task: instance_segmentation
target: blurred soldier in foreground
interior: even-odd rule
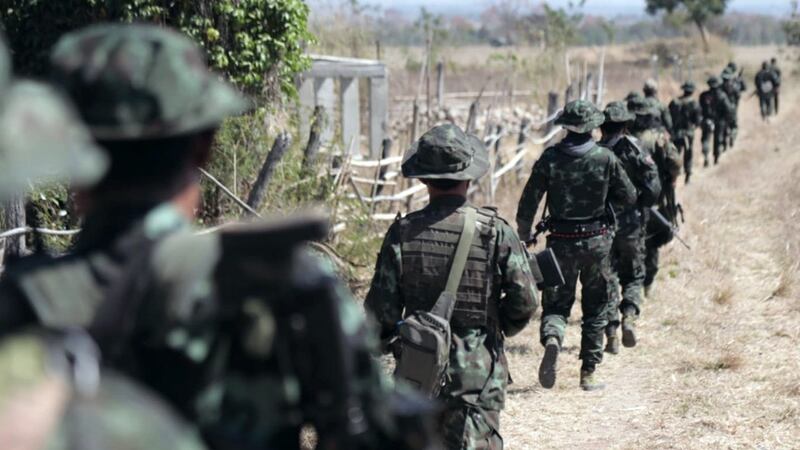
[[[734,108],[727,95],[722,88],[722,83],[719,77],[713,76],[708,79],[709,89],[700,94],[699,100],[702,116],[701,128],[702,132],[701,140],[704,159],[704,167],[709,167],[709,156],[711,149],[711,143],[713,138],[713,147],[714,165],[718,164],[719,158],[726,147],[725,136],[725,130],[730,119],[734,112]]]
[[[401,367],[412,348],[406,347],[401,323],[419,311],[432,312],[450,324],[452,337],[445,371],[430,394],[437,395],[445,405],[444,431],[447,449],[503,449],[499,420],[504,403],[509,371],[504,352],[504,338],[519,333],[527,324],[538,306],[526,249],[511,227],[493,209],[473,207],[466,198],[470,182],[483,176],[489,168],[487,151],[479,139],[465,133],[454,125],[443,125],[429,130],[407,152],[402,167],[404,177],[420,179],[427,187],[431,200],[428,206],[397,220],[388,231],[379,256],[365,307],[379,322],[385,351],[393,350],[398,360],[398,375],[404,375]]]
[[[685,180],[688,185],[692,173],[693,153],[695,130],[701,123],[701,119],[702,113],[698,103],[693,97],[695,90],[695,85],[691,82],[687,82],[682,85],[683,95],[670,103],[669,107],[673,123],[672,139],[678,151],[683,153]]]
[[[774,114],[778,115],[779,111],[780,89],[781,85],[782,75],[781,71],[777,64],[777,59],[773,57],[771,60],[770,69],[772,73],[775,86],[773,96],[773,106]]]
[[[101,370],[99,354],[93,341],[83,332],[30,331],[7,336],[0,341],[0,440],[4,448],[19,450],[91,450],[95,449],[198,450],[205,448],[193,429],[176,416],[168,406],[124,376]],[[95,182],[102,176],[107,166],[107,159],[93,143],[89,134],[65,101],[49,87],[29,81],[9,81],[8,60],[4,45],[0,40],[0,190],[2,199],[24,193],[32,183],[70,182],[77,186]],[[9,311],[7,303],[0,300],[0,316],[5,317]]]
[[[634,99],[628,103],[628,109],[637,116],[633,126],[633,134],[638,140],[643,150],[652,157],[658,169],[661,188],[661,194],[659,198],[659,209],[663,209],[662,213],[676,225],[678,212],[678,206],[675,199],[675,184],[681,169],[681,161],[679,153],[666,134],[657,124],[660,112],[654,103],[647,100]],[[645,262],[646,272],[644,283],[645,295],[649,295],[650,290],[658,270],[658,256],[659,248],[670,242],[673,236],[671,230],[664,229],[660,224],[654,224],[653,217],[649,217],[647,229],[646,252]]]
[[[627,210],[635,204],[636,192],[618,158],[609,150],[598,145],[590,134],[605,121],[604,114],[588,101],[576,101],[568,104],[555,123],[564,127],[569,133],[561,142],[545,150],[535,166],[521,196],[516,217],[519,235],[525,240],[529,238],[539,204],[546,195],[544,225],[549,231],[547,246],[553,250],[562,268],[566,284],[559,288],[544,290],[540,341],[545,347],[545,353],[539,371],[540,382],[544,388],[553,388],[556,378],[557,358],[562,346],[568,318],[576,297],[576,286],[579,278],[582,285],[582,324],[580,386],[585,390],[603,389],[604,385],[595,374],[596,366],[602,361],[604,332],[608,323],[609,310],[615,306],[611,297],[613,278],[610,258],[615,222],[610,204],[614,203]]]
[[[605,121],[601,127],[603,137],[600,144],[612,150],[622,164],[637,193],[637,202],[633,205],[613,201],[612,206],[616,215],[617,225],[611,252],[611,260],[619,286],[613,288],[614,307],[610,310],[609,321],[605,331],[607,338],[606,352],[616,355],[619,351],[619,338],[616,333],[620,325],[620,313],[622,314],[623,344],[627,347],[636,346],[636,336],[634,322],[641,312],[645,274],[645,229],[648,209],[655,204],[660,195],[661,187],[658,170],[650,154],[641,149],[635,139],[627,134],[628,124],[634,121],[636,116],[628,111],[624,102],[613,102],[608,105],[604,113]]]
[[[781,82],[776,78],[776,74],[770,67],[767,61],[762,63],[762,67],[755,77],[755,86],[759,98],[761,117],[766,122],[773,113],[773,105],[776,86]]]
[[[310,423],[317,429],[320,448],[425,448],[430,444],[421,424],[428,409],[411,398],[396,396],[371,355],[378,348],[352,298],[330,268],[297,247],[302,241],[319,238],[325,231],[323,224],[304,220],[197,237],[189,226],[200,197],[199,169],[209,161],[215,131],[224,118],[243,112],[250,104],[235,90],[209,71],[197,46],[177,32],[150,26],[98,25],[63,36],[52,52],[53,80],[69,94],[111,163],[103,179],[76,195],[87,216],[73,255],[22,264],[4,280],[0,301],[12,311],[0,318],[3,331],[33,322],[53,327],[88,327],[110,364],[150,386],[199,428],[206,442],[215,449],[299,448],[299,428]]]
[[[746,84],[742,76],[741,72],[736,73],[738,69],[735,63],[731,62],[723,71],[721,75],[723,82],[723,87],[733,107],[733,111],[729,122],[727,125],[726,137],[725,137],[727,148],[733,148],[738,134],[738,109],[742,94],[746,91]]]
[[[669,108],[662,103],[658,98],[658,83],[652,79],[648,79],[645,83],[643,90],[645,98],[649,99],[655,103],[659,111],[658,123],[667,133],[671,133],[673,128],[673,120],[671,116]]]

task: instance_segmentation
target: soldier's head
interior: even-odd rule
[[[769,63],[768,61],[764,61],[762,64],[762,69],[766,70],[767,69],[769,68]]]
[[[707,82],[708,86],[712,89],[716,89],[720,87],[722,84],[722,82],[720,78],[716,76],[712,76],[708,78]]]
[[[738,69],[738,67],[736,63],[732,61],[728,63],[727,68],[732,72],[736,72]]]
[[[62,36],[51,53],[52,78],[72,99],[94,137],[110,157],[109,173],[89,192],[89,204],[119,203],[123,205],[132,203],[153,204],[180,198],[189,203],[199,200],[198,167],[205,165],[209,159],[215,132],[224,118],[244,112],[250,106],[242,95],[210,71],[200,48],[183,35],[165,28],[145,25],[94,25]]]
[[[592,103],[585,100],[570,101],[561,113],[556,119],[554,123],[561,126],[571,134],[586,135],[601,126],[605,120],[603,113]]]
[[[723,82],[728,82],[734,79],[735,75],[735,73],[727,69],[722,72],[720,76]]]
[[[771,57],[771,63],[773,66],[777,64],[777,60],[774,56],[772,59]]]
[[[0,35],[0,198],[22,194],[34,183],[57,182],[70,182],[75,185],[88,185],[97,181],[103,174],[107,166],[107,158],[98,148],[67,100],[50,87],[41,83],[26,80],[12,79],[9,53]]]
[[[407,150],[402,163],[402,172],[405,177],[418,179],[427,185],[432,195],[440,193],[466,193],[466,188],[471,181],[481,178],[489,169],[488,153],[484,144],[475,136],[466,133],[457,126],[452,124],[443,124],[429,130]]]
[[[658,89],[658,82],[653,79],[648,79],[645,83],[643,89],[645,96],[652,97],[657,95]]]
[[[696,91],[696,87],[694,83],[691,81],[687,81],[681,86],[682,90],[685,95],[690,96]]]
[[[604,111],[605,122],[601,125],[601,129],[604,138],[611,138],[624,132],[628,124],[635,120],[636,116],[628,110],[626,103],[621,101],[616,101],[608,104]]]
[[[627,106],[628,110],[636,116],[633,125],[633,129],[636,131],[646,130],[652,128],[656,120],[660,113],[655,104],[648,99],[643,97],[639,97],[628,101]]]

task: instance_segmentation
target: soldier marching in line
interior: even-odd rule
[[[547,246],[553,250],[561,265],[566,283],[563,287],[546,289],[544,293],[540,339],[545,348],[545,353],[539,369],[539,380],[543,387],[551,388],[555,385],[558,355],[562,347],[568,318],[576,298],[577,280],[582,284],[582,323],[580,385],[583,390],[597,390],[605,387],[596,374],[596,366],[602,361],[604,334],[608,322],[609,312],[615,306],[611,297],[613,278],[610,256],[615,225],[609,204],[614,203],[626,209],[635,204],[636,192],[617,157],[609,150],[598,145],[590,134],[605,121],[604,114],[588,101],[575,101],[568,104],[555,123],[563,126],[569,133],[559,144],[546,149],[535,165],[520,199],[517,215],[518,234],[525,240],[529,239],[537,209],[543,198],[547,196],[544,208],[548,218],[546,222],[548,230]]]
[[[682,84],[683,95],[673,100],[669,106],[671,116],[673,120],[673,124],[672,139],[678,151],[683,154],[683,165],[685,176],[685,183],[688,184],[690,180],[692,172],[695,129],[701,125],[702,113],[699,104],[693,97],[695,90],[695,85],[690,81]]]
[[[764,61],[760,71],[756,74],[754,82],[759,100],[760,109],[762,120],[768,121],[769,117],[773,115],[773,105],[776,105],[775,100],[775,93],[780,84],[780,80],[777,73],[772,69],[767,61]]]
[[[738,111],[741,98],[747,87],[741,73],[737,73],[738,67],[734,62],[730,62],[726,67],[721,74],[721,78],[723,81],[723,87],[733,107],[733,112],[726,128],[725,141],[728,148],[733,148],[738,134]]]
[[[54,82],[70,96],[110,165],[106,174],[96,182],[80,186],[77,197],[87,215],[73,254],[63,257],[46,257],[22,262],[7,271],[0,287],[0,332],[6,333],[33,324],[56,328],[71,327],[86,328],[95,336],[107,363],[148,386],[197,427],[208,445],[217,449],[300,448],[299,430],[307,422],[315,425],[322,448],[428,448],[432,443],[426,415],[432,411],[428,404],[393,388],[372,356],[378,347],[349,291],[336,279],[332,268],[303,251],[264,239],[249,246],[263,249],[262,259],[273,253],[283,271],[258,274],[261,288],[243,300],[227,297],[231,290],[217,274],[226,267],[216,262],[229,255],[225,235],[196,235],[189,224],[200,196],[198,169],[209,161],[216,127],[226,118],[246,110],[250,103],[236,90],[207,69],[200,48],[180,33],[161,27],[141,25],[97,25],[62,36],[51,55]],[[290,338],[299,338],[301,329],[333,329],[335,336],[312,354],[285,351]],[[277,318],[283,304],[270,300],[291,297],[289,304],[331,305],[324,317],[295,315],[291,337],[280,334],[289,318]],[[329,358],[340,358],[336,362],[349,376],[318,370],[326,379],[314,378],[314,370]],[[318,386],[332,378],[332,390],[321,391]],[[249,277],[240,269],[237,287]],[[300,291],[314,302],[291,296]],[[247,268],[271,266],[260,260]],[[300,358],[287,367],[287,358]],[[226,263],[242,263],[236,257]]]
[[[500,450],[503,446],[500,430],[500,413],[504,406],[509,370],[504,351],[504,338],[518,334],[528,323],[537,308],[537,297],[525,247],[507,222],[493,209],[475,207],[468,202],[466,195],[470,182],[479,179],[489,168],[488,153],[482,142],[450,123],[430,129],[406,153],[402,167],[404,177],[422,180],[431,196],[429,205],[397,220],[387,232],[376,265],[375,273],[365,304],[367,310],[377,319],[385,351],[401,357],[404,350],[398,338],[398,324],[415,311],[432,311],[440,306],[438,300],[446,285],[456,293],[450,316],[445,318],[453,329],[445,381],[438,396],[445,408],[443,424],[446,448],[457,450],[487,449]],[[465,238],[470,244],[461,261],[463,274],[451,274],[457,263],[461,239],[470,227],[474,237]]]
[[[637,138],[642,149],[653,158],[658,169],[661,186],[661,194],[659,198],[659,210],[674,223],[678,220],[675,202],[675,184],[681,170],[681,159],[677,150],[661,127],[658,126],[660,112],[656,104],[648,99],[635,98],[627,103],[629,111],[636,115],[632,130],[633,136]],[[644,283],[645,295],[649,295],[658,270],[659,258],[659,248],[667,244],[673,238],[671,230],[664,230],[660,223],[656,223],[651,216],[648,222],[648,238],[646,242],[646,254],[645,261],[646,273]]]
[[[606,330],[607,343],[605,351],[612,354],[619,353],[619,339],[617,331],[621,324],[623,332],[622,343],[627,347],[634,347],[637,341],[635,327],[635,322],[641,312],[643,300],[643,289],[646,272],[645,265],[645,242],[646,226],[649,208],[655,204],[661,192],[661,184],[657,166],[651,156],[639,147],[637,140],[628,134],[628,127],[637,117],[628,111],[624,102],[612,102],[604,109],[605,121],[601,127],[603,135],[600,145],[610,148],[620,161],[637,192],[637,202],[633,205],[617,202],[611,203],[618,221],[611,251],[611,260],[616,276],[613,290],[615,307],[610,310],[609,321]]]
[[[702,132],[701,139],[704,158],[704,167],[709,167],[709,155],[711,151],[711,143],[713,139],[713,149],[714,165],[718,164],[719,158],[726,147],[725,136],[725,130],[730,119],[734,112],[734,108],[727,95],[722,87],[722,83],[719,77],[711,76],[707,82],[709,89],[700,94],[699,101],[702,114],[701,128]]]
[[[773,76],[772,77],[774,81],[774,90],[772,99],[773,101],[773,110],[776,115],[779,113],[780,95],[780,89],[781,85],[782,75],[781,71],[777,64],[777,60],[774,56],[771,60],[770,67]]]
[[[653,102],[659,110],[658,126],[664,129],[667,133],[671,133],[673,129],[673,120],[669,108],[658,99],[658,83],[653,79],[649,79],[644,83],[643,91],[645,98]]]

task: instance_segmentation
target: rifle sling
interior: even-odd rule
[[[464,224],[453,259],[444,293],[450,295],[440,295],[435,304],[431,312],[444,318],[449,321],[452,315],[454,303],[456,299],[457,291],[461,281],[468,257],[470,248],[473,240],[476,228],[477,213],[475,209],[467,206],[465,215]]]

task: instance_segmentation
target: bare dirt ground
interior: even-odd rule
[[[538,342],[538,319],[525,332],[507,342],[513,379],[501,425],[507,449],[746,449],[800,449],[800,187],[800,128],[796,122],[800,114],[796,93],[783,92],[782,113],[767,126],[758,116],[756,99],[743,100],[740,116],[741,132],[736,147],[725,154],[718,168],[702,169],[702,157],[695,157],[697,166],[692,184],[680,189],[679,196],[688,216],[680,234],[693,246],[691,253],[676,242],[662,252],[662,266],[653,295],[647,300],[639,325],[640,345],[606,358],[598,370],[608,385],[604,391],[589,394],[578,389],[579,306],[575,306],[560,363],[556,388],[548,392],[538,385],[537,370],[543,351]],[[515,206],[505,205],[504,216],[514,218]],[[517,200],[521,186],[507,195]]]

